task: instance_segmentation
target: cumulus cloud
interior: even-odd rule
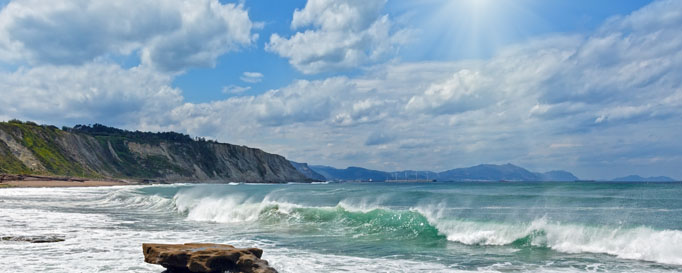
[[[274,101],[273,111],[259,112],[257,122],[278,129],[272,133],[286,138],[293,132],[327,132],[314,137],[319,141],[306,141],[306,145],[325,147],[330,142],[338,144],[321,150],[304,152],[268,143],[274,149],[306,160],[311,157],[349,165],[355,163],[342,159],[346,154],[356,160],[362,160],[379,168],[391,168],[390,162],[409,162],[411,158],[423,159],[424,154],[432,155],[433,162],[411,162],[429,168],[446,168],[484,162],[513,162],[536,168],[562,168],[583,170],[577,174],[587,175],[605,172],[593,166],[606,166],[609,158],[655,158],[675,161],[669,156],[660,156],[664,149],[680,151],[682,147],[674,141],[664,141],[681,132],[665,130],[639,131],[643,128],[657,128],[666,124],[681,124],[682,81],[678,77],[682,63],[682,29],[681,14],[668,11],[679,10],[679,2],[662,0],[628,16],[611,19],[590,35],[561,35],[533,41],[507,48],[489,60],[442,63],[418,63],[392,64],[375,67],[365,75],[353,78],[336,78],[333,85],[322,81],[300,82],[260,97],[252,97],[262,105],[270,105],[265,101]],[[298,17],[295,26],[315,22],[307,17]],[[348,141],[334,140],[324,134],[333,134]],[[648,150],[655,140],[660,148]],[[610,157],[592,156],[597,151]],[[307,106],[323,106],[313,109],[298,109]],[[667,14],[663,17],[649,15],[653,13]]]
[[[62,124],[108,122],[122,126],[135,127],[139,125],[139,116],[162,115],[168,109],[175,107],[182,102],[180,90],[170,87],[171,77],[143,68],[123,69],[117,65],[107,64],[89,64],[82,66],[44,66],[28,69],[23,69],[10,73],[0,73],[0,89],[3,93],[0,97],[0,105],[3,105],[0,114],[23,119]]]
[[[682,122],[682,24],[682,3],[678,1],[658,1],[628,16],[610,19],[594,32],[582,35],[562,35],[531,41],[508,48],[488,60],[449,62],[394,63],[375,65],[359,76],[295,81],[286,86],[256,95],[241,96],[205,103],[187,103],[170,84],[170,78],[155,70],[143,67],[127,70],[114,65],[91,63],[81,69],[56,67],[30,68],[0,75],[1,104],[0,117],[30,118],[48,122],[86,119],[150,130],[175,130],[263,148],[295,160],[340,166],[357,165],[389,170],[403,168],[444,169],[481,163],[513,163],[539,170],[566,168],[587,179],[597,174],[615,176],[625,169],[647,175],[663,170],[679,176],[682,131],[678,129]],[[351,10],[362,2],[338,2],[338,17],[318,17],[312,11],[324,12],[331,7],[326,1],[312,1],[296,14],[291,27],[314,26],[293,36],[311,33],[334,33],[343,30],[355,35],[383,18],[379,9],[362,8],[375,17],[356,11],[344,13],[343,3]],[[343,57],[340,62],[298,63],[311,73],[343,63]]]
[[[208,120],[214,120],[228,118],[234,123],[241,122],[259,126],[274,127],[299,123],[312,123],[328,119],[340,101],[340,96],[343,92],[351,88],[347,78],[331,78],[326,80],[314,81],[299,80],[284,88],[272,90],[256,96],[237,97],[205,104],[186,104],[176,110],[182,113],[179,117],[184,117],[188,112],[190,117],[199,110],[201,118],[206,115],[215,117]]]
[[[256,83],[261,82],[264,76],[262,73],[256,72],[244,72],[240,78],[242,81],[250,83]]]
[[[250,32],[255,28],[243,6],[232,4],[221,4],[216,0],[185,0],[155,1],[148,0],[88,1],[58,0],[54,1],[32,0],[19,0],[11,2],[0,11],[0,60],[22,64],[27,63],[33,65],[78,65],[114,55],[126,55],[139,52],[142,63],[162,71],[177,72],[193,67],[214,66],[217,57],[227,52],[252,43],[258,37]]]
[[[425,91],[423,95],[415,96],[410,99],[406,106],[407,110],[427,111],[439,114],[451,114],[458,113],[480,108],[487,104],[495,101],[495,99],[490,97],[496,94],[495,90],[490,90],[495,87],[490,84],[491,80],[486,78],[478,71],[472,71],[464,69],[455,73],[453,77],[442,83],[433,84]]]
[[[353,68],[363,64],[377,61],[396,49],[397,45],[404,41],[405,31],[392,31],[392,24],[387,15],[382,15],[382,10],[386,0],[309,0],[304,8],[294,12],[291,27],[295,29],[306,28],[305,31],[299,32],[288,38],[283,37],[277,34],[272,35],[266,49],[288,59],[291,65],[303,73],[309,74]]]

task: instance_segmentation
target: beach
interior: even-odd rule
[[[30,177],[26,179],[22,179],[0,180],[0,188],[27,188],[60,187],[90,187],[113,186],[136,185],[140,183],[134,181],[106,179],[102,180],[69,178],[55,178],[35,176],[36,177]]]

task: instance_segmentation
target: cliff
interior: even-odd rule
[[[310,181],[304,175],[296,170],[284,157],[252,148],[191,138],[187,135],[171,132],[163,133],[133,132],[99,125],[67,127],[60,129],[53,126],[38,125],[31,122],[0,122],[0,173],[70,176],[98,178],[122,178],[201,182],[238,181],[242,182],[271,182]]]
[[[326,181],[326,177],[314,171],[309,167],[307,163],[300,163],[292,161],[289,162],[297,169],[295,170],[297,170],[303,174],[308,178],[312,180],[321,181]]]

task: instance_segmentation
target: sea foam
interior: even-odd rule
[[[380,232],[402,232],[411,236],[388,236],[397,240],[404,238],[416,238],[410,234],[423,239],[440,240],[439,236],[433,236],[430,226],[449,241],[469,245],[510,246],[521,248],[526,247],[544,247],[564,253],[603,253],[626,259],[632,259],[671,264],[682,265],[682,231],[674,230],[657,230],[647,227],[592,226],[584,224],[553,222],[543,217],[527,222],[486,222],[461,219],[447,215],[443,204],[402,209],[391,208],[382,204],[382,199],[343,199],[335,206],[308,206],[285,200],[275,198],[273,193],[259,199],[238,194],[204,196],[195,192],[180,192],[174,197],[174,202],[179,212],[187,214],[187,220],[227,223],[267,221],[266,217],[275,217],[284,222],[333,223],[337,225],[350,225],[343,230],[363,233]],[[420,237],[420,232],[430,233],[428,237]],[[360,225],[361,229],[351,225]],[[388,225],[384,227],[376,225]]]
[[[436,228],[451,241],[469,245],[509,245],[543,247],[566,253],[602,253],[616,256],[625,259],[633,259],[680,265],[682,261],[682,231],[674,230],[657,230],[647,227],[593,226],[581,224],[552,222],[542,217],[526,223],[522,222],[484,222],[449,218],[443,215],[440,208],[429,207],[413,209],[425,215]]]

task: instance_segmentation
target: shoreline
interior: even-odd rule
[[[13,180],[0,182],[0,189],[13,188],[41,188],[64,187],[92,187],[115,186],[138,185],[140,183],[132,182],[119,181],[103,180],[105,181],[97,180],[73,181],[67,181],[46,179],[44,180]]]

